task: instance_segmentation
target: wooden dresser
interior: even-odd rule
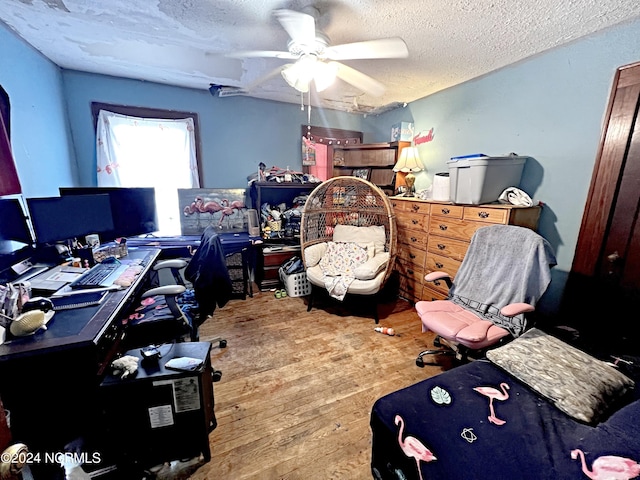
[[[498,204],[478,205],[456,205],[448,203],[427,201],[404,197],[391,197],[391,202],[395,211],[397,228],[397,246],[396,269],[399,275],[400,295],[411,301],[445,299],[449,293],[445,282],[424,282],[424,276],[431,271],[444,271],[454,277],[465,255],[472,236],[478,228],[492,224],[506,224],[522,226],[533,229],[537,228],[541,208],[537,206],[529,208]]]

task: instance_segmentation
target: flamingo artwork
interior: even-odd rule
[[[403,418],[399,415],[395,415],[395,425],[399,425],[398,440],[399,445],[406,456],[414,458],[416,462],[420,480],[423,478],[420,468],[420,461],[429,462],[437,460],[437,459],[427,447],[418,439],[412,436],[406,436],[403,441],[404,424],[405,425]]]
[[[506,421],[496,417],[493,404],[493,400],[498,400],[503,401],[509,398],[509,395],[507,391],[510,388],[509,385],[503,382],[499,385],[501,390],[491,387],[484,386],[480,387],[474,387],[473,390],[489,398],[489,405],[490,413],[488,420],[496,425],[502,425],[506,423]]]
[[[587,467],[583,451],[579,449],[575,449],[571,451],[571,458],[575,460],[580,456],[582,467],[582,472],[589,478],[593,480],[629,480],[635,478],[640,475],[640,464],[633,460],[624,457],[614,456],[600,456],[593,462],[591,472]]]
[[[222,223],[225,218],[225,217],[229,217],[234,214],[234,208],[230,205],[228,199],[224,199],[220,202],[222,202],[221,215],[217,226],[222,227]]]

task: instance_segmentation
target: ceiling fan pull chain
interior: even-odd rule
[[[308,125],[310,125],[311,111],[311,100],[310,96],[311,94],[309,89],[308,98]]]

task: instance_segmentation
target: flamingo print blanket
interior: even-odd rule
[[[364,247],[352,242],[328,242],[326,251],[320,260],[319,265],[323,274],[323,280],[325,287],[330,295],[334,298],[341,301],[343,300],[351,283],[355,280],[355,271],[357,267],[365,263],[368,258],[367,251]]]
[[[378,399],[373,406],[370,419],[372,434],[372,472],[375,479],[394,479],[401,478],[422,480],[447,479],[484,480],[500,478],[526,480],[632,479],[640,477],[640,398],[628,404],[597,425],[591,426],[576,420],[561,411],[550,402],[494,364],[486,360],[477,360]]]

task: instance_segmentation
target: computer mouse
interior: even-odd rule
[[[106,264],[113,264],[120,263],[118,259],[114,256],[107,256],[109,257],[105,257],[101,262],[101,263]]]

